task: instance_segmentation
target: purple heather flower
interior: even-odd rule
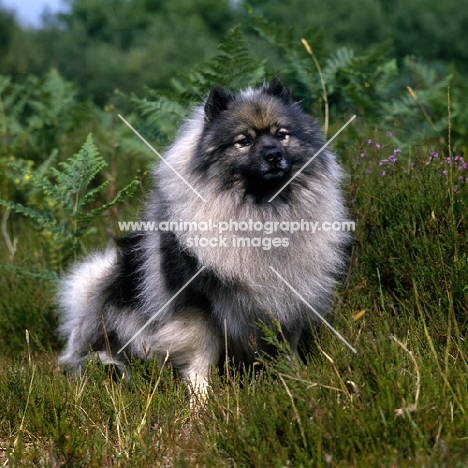
[[[365,157],[365,153],[361,152],[360,155],[361,158],[364,158]]]
[[[393,137],[392,132],[388,131],[386,135],[388,137],[392,137],[392,135]]]
[[[380,148],[380,144],[378,143],[376,143],[375,146],[378,150]]]
[[[411,163],[410,166],[412,168],[416,167],[415,166],[415,163]]]
[[[453,190],[455,192],[453,193],[459,194],[459,191],[457,187],[455,186]]]
[[[438,153],[436,152],[431,152],[431,153],[425,164],[428,165],[434,160],[432,159],[438,158]],[[447,163],[450,163],[449,158],[447,158]]]
[[[449,164],[451,164],[451,158],[449,157],[446,158],[446,163]]]
[[[468,169],[468,163],[464,161],[463,162],[458,168],[458,170],[464,170]]]
[[[449,175],[448,174],[448,172],[449,171],[446,170],[442,171],[442,174],[445,176]]]
[[[372,144],[372,140],[370,139],[367,140],[367,145],[368,145]]]
[[[382,171],[384,172],[381,172],[381,176],[383,177],[386,176],[386,171]]]
[[[388,158],[388,159],[392,164],[396,164],[394,163],[398,160],[397,159],[395,156],[391,155]]]
[[[395,148],[393,152],[395,153],[393,154],[396,154],[401,153],[401,149],[399,148]]]
[[[380,161],[379,162],[379,166],[381,166],[385,164],[389,161],[388,159],[384,159]]]
[[[460,158],[460,156],[456,155],[454,158],[455,161],[458,161]]]

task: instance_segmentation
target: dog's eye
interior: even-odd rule
[[[284,129],[280,129],[276,134],[276,138],[279,140],[285,140],[289,137],[289,133]]]
[[[247,137],[243,136],[244,137],[241,137],[235,141],[235,145],[240,148],[246,147],[251,145],[252,144],[251,140]]]

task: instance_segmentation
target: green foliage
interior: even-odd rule
[[[58,278],[56,272],[45,266],[43,258],[37,258],[34,251],[38,246],[37,234],[29,232],[32,243],[25,237],[21,237],[21,251],[30,246],[29,252],[17,252],[15,264],[0,265],[0,286],[2,293],[0,297],[0,348],[2,356],[10,358],[15,356],[25,346],[25,328],[33,331],[31,338],[31,344],[42,353],[58,351],[59,347],[56,335],[57,323],[56,307],[53,294]],[[28,268],[19,266],[27,262]],[[3,433],[0,429],[0,438]],[[6,256],[2,258],[2,263]]]
[[[327,84],[327,90],[331,95],[330,99],[340,102],[338,110],[349,108],[353,110],[370,122],[378,122],[381,116],[381,109],[380,102],[385,101],[392,90],[390,86],[391,81],[398,73],[395,59],[389,59],[390,44],[385,42],[361,55],[356,55],[353,50],[345,48],[337,50],[333,55],[326,59],[326,65],[323,71],[324,78]]]
[[[454,78],[448,93],[447,93],[450,100],[451,114],[452,144],[461,153],[466,156],[468,155],[468,115],[465,97],[468,95],[468,81],[459,75],[455,73]]]
[[[93,204],[111,182],[111,178],[93,187],[96,177],[107,165],[99,153],[90,134],[79,152],[74,156],[63,162],[58,163],[58,167],[52,166],[56,159],[56,152],[41,166],[35,171],[32,164],[25,165],[23,161],[10,164],[15,175],[20,177],[27,183],[23,186],[25,198],[36,203],[23,204],[0,199],[0,204],[32,220],[37,230],[40,230],[47,246],[45,258],[56,269],[62,268],[70,257],[76,255],[80,249],[80,239],[89,231],[91,222],[104,212],[130,195],[138,182],[134,181],[121,190],[115,198],[109,202],[93,208]]]
[[[7,52],[12,43],[13,35],[15,34],[16,26],[14,16],[11,12],[0,10],[0,56],[4,56]]]
[[[301,98],[306,97],[309,101],[321,93],[320,78],[313,62],[307,54],[306,50],[301,42],[301,38],[305,39],[310,47],[319,58],[322,56],[323,48],[323,34],[319,31],[314,31],[307,29],[301,32],[295,27],[283,27],[276,23],[267,21],[262,15],[256,14],[252,8],[246,7],[249,14],[253,22],[253,27],[255,31],[273,47],[276,53],[280,57],[281,67],[274,73],[287,77],[299,83],[300,87],[297,91]]]
[[[236,26],[227,35],[225,39],[218,47],[218,53],[212,58],[194,67],[191,72],[185,75],[180,75],[178,79],[174,79],[174,87],[177,94],[189,101],[196,101],[206,94],[214,84],[235,89],[244,88],[248,86],[257,86],[264,82],[265,74],[263,61],[254,56],[243,34],[240,26]]]
[[[81,98],[92,95],[95,102],[103,106],[116,87],[126,92],[141,92],[145,86],[155,88],[167,87],[172,77],[182,70],[186,72],[197,63],[210,56],[229,29],[239,22],[249,27],[251,21],[240,9],[236,2],[208,0],[163,0],[159,1],[135,0],[72,0],[66,13],[50,15],[41,30],[21,30],[10,14],[1,10],[0,70],[5,74],[13,76],[15,82],[21,81],[29,74],[43,74],[55,65],[62,75],[78,84]],[[298,31],[309,30],[309,36],[319,36],[324,39],[323,54],[311,40],[311,45],[318,57],[333,54],[337,49],[345,47],[356,51],[357,55],[387,40],[392,40],[394,55],[399,63],[409,55],[426,62],[442,71],[452,64],[466,75],[468,46],[465,32],[468,12],[467,8],[461,8],[457,0],[448,0],[442,3],[435,0],[422,0],[389,2],[384,0],[361,0],[358,6],[353,0],[332,0],[326,3],[316,0],[291,0],[287,3],[268,0],[251,0],[252,9],[270,25],[275,24],[281,29],[286,25],[295,25]],[[284,68],[284,60],[276,60],[273,52],[274,70]],[[254,38],[247,27],[245,27],[249,40]]]
[[[362,52],[388,39],[392,40],[396,57],[399,61],[410,55],[429,62],[433,65],[443,62],[447,65],[453,63],[466,73],[468,61],[468,44],[465,32],[468,16],[468,9],[462,8],[458,0],[448,0],[442,3],[435,0],[414,0],[410,2],[403,0],[362,0],[358,3],[352,0],[332,0],[325,2],[318,0],[291,0],[287,2],[264,0],[253,0],[249,2],[255,11],[269,22],[274,22],[280,25],[296,25],[299,30],[309,28],[313,31],[322,31],[324,35],[328,54],[340,47],[347,47]]]
[[[467,231],[468,195],[468,165],[460,154],[452,156],[434,150],[429,147],[414,147],[400,152],[391,136],[361,143],[360,154],[348,159],[351,185],[357,191],[353,195],[358,210],[354,215],[361,225],[357,235],[357,254],[360,260],[361,275],[367,278],[368,287],[375,290],[380,287],[387,306],[397,310],[403,302],[412,310],[417,310],[415,291],[419,302],[425,309],[436,303],[444,310],[451,310],[462,319],[466,311],[466,292],[465,287],[468,283]]]
[[[227,29],[234,25],[234,14],[227,1],[201,0],[194,2],[187,0],[154,1],[138,0],[73,0],[65,13],[49,17],[44,29],[25,33],[17,46],[23,56],[16,58],[12,53],[4,67],[0,56],[0,68],[4,74],[13,74],[16,81],[28,73],[42,73],[56,65],[61,74],[78,85],[80,98],[85,99],[90,96],[101,106],[106,104],[116,88],[126,92],[136,92],[141,95],[145,87],[162,87],[168,85],[171,77],[182,70],[186,71],[213,52]],[[17,71],[21,64],[22,72]]]
[[[13,155],[36,160],[43,160],[45,154],[50,154],[53,149],[57,148],[61,137],[90,118],[90,112],[76,101],[76,86],[64,80],[55,69],[51,69],[43,78],[28,76],[24,83],[13,83],[9,77],[0,75],[0,143],[0,157]]]
[[[390,126],[394,125],[401,136],[407,140],[412,137],[412,145],[431,139],[447,144],[446,136],[448,131],[447,103],[447,92],[452,80],[452,75],[441,76],[433,69],[424,64],[418,63],[407,57],[404,62],[403,75],[409,76],[407,88],[407,92],[397,97],[383,101],[381,105],[382,124]],[[457,132],[456,139],[460,138],[457,125]]]

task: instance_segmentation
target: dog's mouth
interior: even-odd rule
[[[280,161],[279,163],[274,164],[270,164],[264,168],[262,175],[263,181],[277,181],[290,176],[291,172],[291,165],[284,161]]]
[[[254,178],[246,180],[245,185],[245,191],[246,195],[252,195],[258,204],[266,201],[280,188],[290,179],[292,170],[291,165],[287,164],[273,166],[263,168],[262,172]]]
[[[286,177],[286,171],[279,169],[278,170],[274,170],[268,171],[267,172],[263,174],[263,180],[267,182],[281,180]]]

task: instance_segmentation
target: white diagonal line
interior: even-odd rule
[[[119,354],[139,335],[150,323],[156,319],[160,311],[161,311],[168,305],[188,286],[207,266],[202,266],[190,280],[181,288],[175,293],[173,297],[166,302],[149,320],[133,335],[131,339],[127,341],[123,347],[119,350],[118,350],[117,354]]]
[[[280,193],[311,163],[330,143],[356,118],[356,115],[353,115],[348,121],[348,122],[344,124],[340,130],[335,133],[333,137],[329,140],[315,153],[313,157],[302,166],[267,202],[271,202]]]
[[[148,143],[148,142],[129,122],[119,114],[118,115],[121,119],[140,139],[161,159],[181,180],[204,202],[206,202],[205,198],[177,171],[156,149],[154,149],[152,145]]]
[[[355,353],[358,351],[352,346],[349,343],[326,319],[320,314],[304,299],[300,293],[296,290],[271,266],[268,267],[300,298],[302,302],[310,308],[322,321],[329,329],[333,331],[338,338],[342,341]]]

